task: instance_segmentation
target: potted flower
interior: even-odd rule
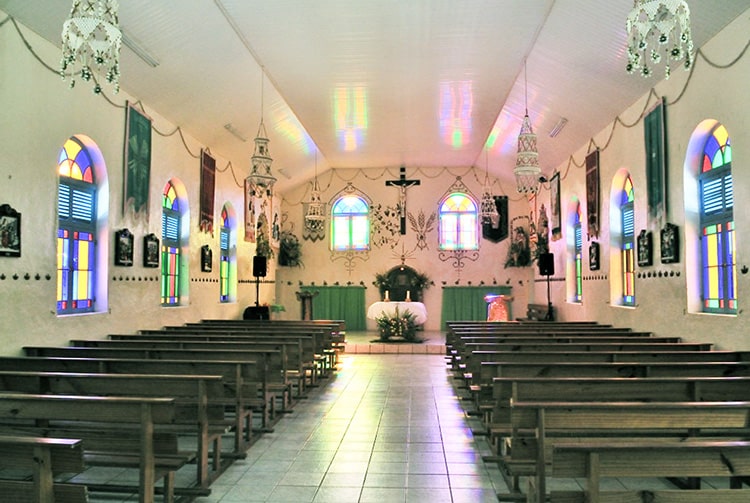
[[[416,338],[416,331],[417,327],[414,314],[407,310],[402,313],[396,308],[394,315],[383,314],[376,319],[377,324],[380,337],[379,341],[387,342],[393,337],[400,338],[407,342],[422,342]]]

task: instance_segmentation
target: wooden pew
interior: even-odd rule
[[[133,359],[208,361],[218,360],[227,361],[246,361],[259,362],[255,368],[258,372],[256,378],[261,384],[261,396],[266,404],[268,418],[272,420],[277,417],[277,398],[281,405],[281,411],[286,411],[291,405],[291,386],[286,376],[287,365],[282,345],[277,349],[211,351],[181,349],[101,348],[63,346],[59,347],[45,346],[25,346],[23,350],[27,356],[64,357]]]
[[[329,375],[333,370],[336,364],[336,352],[333,348],[334,342],[334,333],[331,328],[326,329],[322,326],[281,326],[269,325],[251,326],[236,324],[190,324],[178,326],[168,326],[158,330],[140,330],[138,334],[147,336],[168,334],[175,333],[197,335],[218,335],[247,338],[256,337],[271,338],[301,336],[313,336],[314,350],[314,360],[319,364],[321,375]]]
[[[567,478],[579,477],[587,480],[585,491],[552,491],[548,501],[556,503],[598,503],[632,501],[699,503],[710,501],[725,503],[750,501],[750,489],[741,489],[740,478],[750,476],[750,441],[688,441],[680,440],[661,442],[646,441],[576,443],[556,442],[552,448],[552,464],[548,473],[550,477]],[[600,482],[603,477],[627,478],[632,477],[646,478],[659,477],[667,478],[688,477],[692,478],[715,477],[728,478],[732,489],[716,490],[634,490],[603,491]],[[529,494],[534,494],[532,501],[536,501],[540,494],[533,483]]]
[[[145,342],[149,344],[153,341],[167,341],[204,342],[213,344],[217,349],[236,348],[240,345],[252,346],[271,345],[285,346],[284,350],[286,354],[282,357],[287,361],[287,375],[291,378],[294,372],[308,378],[312,386],[317,385],[318,378],[326,375],[319,356],[321,344],[315,334],[294,335],[240,334],[231,334],[196,331],[187,332],[179,331],[151,331],[141,334],[109,334],[108,339],[86,340],[72,340],[71,344],[75,346],[102,346],[107,345],[105,341],[125,341],[122,346],[132,345],[132,341]],[[207,346],[196,345],[193,349]],[[192,349],[185,345],[181,345],[185,349]],[[229,343],[235,343],[234,347]]]
[[[271,431],[271,420],[264,400],[257,398],[261,385],[257,380],[257,364],[253,361],[218,361],[163,360],[143,359],[34,357],[0,357],[0,371],[27,371],[81,373],[138,374],[158,375],[162,374],[179,375],[217,375],[223,379],[223,394],[219,397],[211,397],[211,402],[222,401],[233,415],[234,422],[233,427],[235,439],[234,457],[243,457],[252,440],[253,412],[261,415],[261,426],[266,431]]]
[[[729,440],[741,439],[750,432],[750,401],[713,402],[519,402],[511,402],[512,446],[511,455],[507,461],[509,466],[520,466],[531,467],[535,481],[536,501],[545,502],[547,467],[554,462],[551,452],[557,442],[594,443],[598,441],[606,445],[648,438],[651,444],[658,443],[664,438],[671,440],[708,436],[715,437],[722,436]],[[689,477],[691,473],[687,471],[674,476]]]
[[[336,350],[342,350],[345,343],[346,325],[345,320],[237,320],[215,319],[204,319],[193,325],[206,326],[216,325],[231,326],[238,326],[251,327],[255,329],[274,328],[282,327],[285,328],[322,328],[331,332],[332,340]]]
[[[238,350],[276,350],[280,348],[282,352],[282,360],[286,362],[286,378],[293,383],[297,390],[297,398],[302,396],[307,385],[313,386],[317,385],[316,375],[313,370],[314,362],[314,353],[312,340],[309,336],[282,337],[271,339],[259,337],[255,338],[234,338],[230,336],[219,336],[163,333],[158,335],[111,336],[113,339],[75,339],[70,341],[71,346],[77,347],[120,348],[155,349],[180,349],[223,352]]]
[[[584,362],[569,362],[543,363],[525,362],[519,363],[509,361],[505,362],[481,362],[481,381],[491,386],[492,377],[538,376],[559,377],[655,377],[678,376],[745,376],[750,375],[750,362],[606,362],[602,363]]]
[[[15,428],[22,428],[24,424],[33,426],[39,421],[47,422],[51,426],[56,422],[64,422],[65,429],[74,430],[77,422],[82,424],[77,430],[84,439],[84,445],[91,444],[91,425],[95,425],[99,433],[109,430],[124,441],[128,440],[122,424],[138,425],[137,438],[129,443],[137,449],[131,452],[124,451],[124,444],[113,450],[96,452],[87,447],[83,450],[86,463],[119,466],[136,466],[139,470],[138,500],[144,503],[154,503],[156,477],[162,476],[164,480],[164,501],[174,502],[174,473],[189,460],[177,451],[173,451],[156,440],[155,428],[161,425],[171,425],[175,419],[174,399],[165,398],[77,396],[73,395],[41,395],[10,393],[0,393],[0,422],[12,421]]]
[[[750,401],[750,376],[742,377],[688,377],[619,378],[605,378],[577,377],[557,378],[535,377],[499,377],[493,379],[493,402],[484,409],[484,422],[496,455],[503,455],[507,449],[507,443],[511,432],[510,403],[515,402],[540,402],[611,401],[614,397],[619,401],[669,402],[716,401]]]
[[[167,397],[175,399],[176,414],[174,431],[180,434],[188,434],[197,438],[196,466],[197,470],[196,483],[205,488],[221,473],[221,436],[230,430],[225,420],[224,385],[222,376],[200,375],[129,374],[82,373],[18,371],[0,371],[0,392],[20,392],[34,394],[109,396]],[[212,464],[208,466],[211,448],[213,452]]]
[[[55,482],[54,476],[64,473],[81,473],[84,469],[82,441],[78,439],[48,438],[0,435],[0,468],[27,470],[31,475],[31,480],[0,480],[0,493],[4,501],[19,503],[88,503],[88,494],[85,486]]]
[[[552,351],[548,352],[538,351],[529,352],[509,351],[473,351],[464,358],[466,373],[481,372],[481,364],[489,362],[507,362],[511,361],[515,363],[530,362],[534,363],[577,362],[699,362],[750,362],[750,351],[624,351],[614,350],[612,351]]]

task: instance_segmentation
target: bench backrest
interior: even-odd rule
[[[745,376],[750,375],[750,362],[608,362],[604,363],[590,362],[572,362],[542,363],[505,361],[507,362],[481,362],[480,383],[491,383],[492,377],[621,377],[625,378],[634,377],[702,376]]]

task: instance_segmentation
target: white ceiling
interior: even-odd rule
[[[627,0],[265,0],[120,0],[120,27],[160,63],[154,69],[123,45],[120,82],[122,89],[187,131],[219,157],[242,161],[242,174],[246,174],[261,116],[261,95],[275,176],[282,191],[313,177],[316,149],[319,174],[328,168],[395,168],[489,167],[490,174],[506,180],[515,165],[516,141],[526,103],[538,140],[542,170],[548,174],[657,82],[625,73],[625,20],[634,2]],[[58,46],[62,27],[70,11],[71,0],[0,0],[0,9]],[[696,48],[750,7],[750,0],[689,0]],[[562,116],[570,122],[556,138],[547,135]],[[243,143],[224,128],[228,123],[248,139]],[[524,60],[528,90],[524,94]],[[672,78],[684,78],[680,70]]]

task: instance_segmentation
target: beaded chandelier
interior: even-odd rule
[[[683,61],[682,66],[688,71],[693,63],[693,45],[690,26],[690,12],[686,0],[635,0],[634,7],[628,16],[626,24],[628,39],[628,62],[626,68],[629,74],[637,72],[646,78],[653,74],[653,66],[665,62],[665,79],[670,78],[672,62]]]
[[[257,135],[254,141],[255,145],[253,154],[251,158],[252,169],[250,174],[246,179],[249,184],[254,195],[257,195],[256,190],[260,188],[265,189],[267,195],[271,195],[273,187],[277,180],[271,173],[271,165],[273,160],[270,156],[268,147],[269,141],[263,120],[263,77],[262,75],[261,88],[261,119]]]
[[[483,192],[480,204],[480,216],[482,223],[488,224],[499,217],[499,216],[492,192],[491,194],[492,188],[489,178],[488,171],[488,162],[486,168]]]
[[[539,181],[541,174],[541,169],[539,166],[537,144],[537,135],[533,132],[528,113],[526,71],[526,64],[524,61],[525,97],[526,110],[518,138],[517,157],[516,165],[514,171],[517,189],[519,193],[532,195],[537,193],[539,188]]]
[[[119,91],[119,60],[122,37],[119,27],[118,14],[119,5],[117,0],[74,0],[69,17],[63,24],[62,37],[62,57],[60,67],[60,73],[63,79],[70,77],[70,87],[74,87],[76,76],[85,81],[94,80],[94,93],[99,93],[103,90],[93,74],[94,70],[104,75],[107,82],[113,85],[115,94]]]
[[[315,164],[315,173],[314,180],[311,192],[310,201],[307,207],[307,211],[305,215],[305,220],[310,223],[321,222],[325,220],[325,205],[321,200],[321,196],[317,176],[317,151],[316,149]]]

